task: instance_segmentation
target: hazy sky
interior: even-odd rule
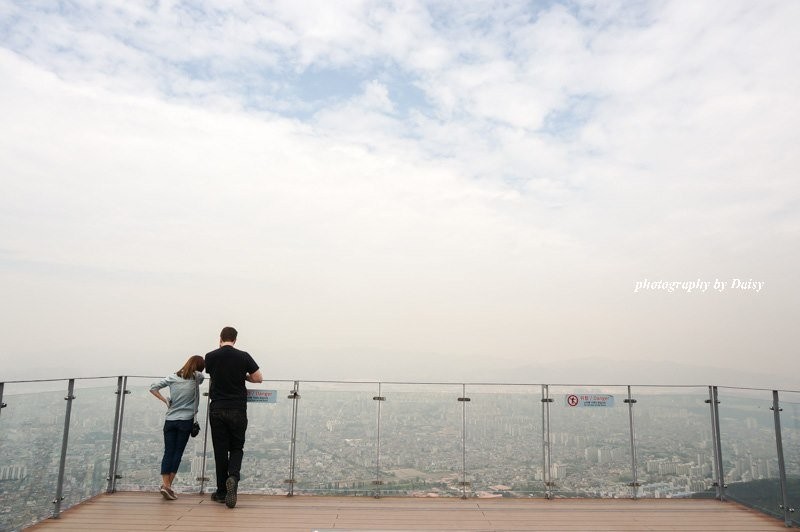
[[[214,349],[222,325],[240,329],[239,345],[252,353],[270,378],[310,378],[546,381],[567,375],[580,383],[616,375],[650,384],[664,380],[659,368],[674,362],[686,370],[675,379],[694,384],[700,376],[691,367],[726,368],[743,376],[762,374],[799,389],[800,143],[800,1],[611,2],[417,1],[96,1],[42,2],[0,0],[0,299],[0,379],[131,373],[161,375],[177,368],[188,355]],[[711,289],[667,291],[651,286],[633,291],[643,281],[709,281]],[[737,279],[764,283],[759,291],[730,286]],[[722,293],[712,288],[715,279],[728,284]]]

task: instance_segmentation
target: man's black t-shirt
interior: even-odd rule
[[[235,348],[229,345],[225,345],[205,355],[206,372],[211,376],[210,392],[211,410],[222,409],[246,409],[246,395],[245,378],[247,374],[253,374],[260,368],[248,353]]]

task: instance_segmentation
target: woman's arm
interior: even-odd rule
[[[169,401],[165,398],[162,395],[158,389],[151,389],[150,392],[152,394],[158,399],[162,401],[168,408],[169,406]]]
[[[171,382],[174,382],[177,377],[174,375],[170,375],[163,379],[150,385],[150,393],[154,395],[158,399],[162,401],[168,408],[170,405],[170,400],[161,395],[160,391],[161,389],[169,386]]]

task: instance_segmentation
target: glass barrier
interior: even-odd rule
[[[458,483],[462,481],[463,445],[462,435],[463,403],[458,401],[464,391],[462,385],[404,384],[383,384],[381,386],[381,394],[386,400],[382,402],[381,411],[380,473],[382,484],[379,491],[386,495],[434,496],[463,496],[463,487]]]
[[[554,484],[551,490],[556,497],[593,497],[614,498],[632,496],[629,484],[632,480],[629,419],[627,404],[623,402],[627,397],[627,387],[601,387],[549,386],[549,396],[554,400],[550,405],[551,480]]]
[[[698,498],[715,497],[713,466],[713,441],[710,407],[705,401],[709,399],[708,387],[667,388],[659,387],[632,387],[632,396],[637,401],[634,405],[634,422],[637,458],[637,479],[640,485],[637,496],[645,498],[664,498],[687,497]]]
[[[116,400],[117,378],[76,380],[73,394],[75,398],[72,403],[71,418],[64,477],[62,510],[79,503],[106,490],[113,434]]]
[[[792,521],[795,526],[800,526],[800,392],[780,392],[779,397],[781,410],[781,429],[787,480],[789,507],[795,510],[791,515]]]
[[[281,381],[265,381],[259,384],[247,384],[248,389],[276,391],[276,403],[249,403],[247,408],[248,424],[246,434],[239,492],[278,495],[288,493],[289,486],[285,481],[289,478],[290,464],[292,413],[293,401],[287,398],[293,387],[293,382]],[[208,492],[213,493],[216,489],[216,470],[209,426],[206,477],[210,479],[208,485]]]
[[[64,424],[68,381],[53,382],[6,383],[4,387],[3,402],[7,404],[0,414],[0,530],[16,530],[51,516],[54,508]]]
[[[483,385],[466,385],[466,393],[470,400],[467,404],[466,443],[466,463],[467,479],[471,484],[471,490],[478,497],[524,497],[545,495],[542,467],[543,463],[541,397],[541,386]]]
[[[773,412],[771,408],[773,404],[772,391],[731,389],[719,387],[719,406],[720,428],[724,478],[727,486],[725,492],[727,497],[768,514],[782,519],[783,515],[781,508],[782,500],[779,476]]]
[[[300,400],[288,399],[295,381],[272,381],[247,387],[275,391],[276,403],[251,403],[240,492],[283,495],[289,492],[293,408],[297,406],[294,492],[300,494],[513,497],[540,496],[626,498],[632,496],[631,442],[627,387],[549,386],[549,469],[544,471],[541,387],[532,385],[492,385],[300,382]],[[632,387],[638,496],[651,498],[714,497],[712,427],[707,387]],[[57,485],[68,381],[5,383],[3,402],[9,405],[0,412],[0,530],[16,530],[52,515]],[[727,497],[773,516],[783,518],[771,391],[721,388],[719,392],[720,431],[724,479]],[[116,378],[76,379],[64,478],[62,510],[104,491],[109,466],[116,401]],[[163,447],[164,406],[149,393],[150,384],[161,377],[128,377],[120,446],[117,491],[152,491],[156,498]],[[202,433],[189,441],[175,484],[178,493],[197,492],[204,475],[208,492],[215,489],[215,471],[210,431],[205,427],[207,396],[201,397],[199,417]],[[781,392],[781,424],[790,508],[800,509],[800,392]],[[798,524],[797,510],[791,517]]]
[[[301,399],[298,408],[296,445],[295,494],[306,494],[369,495],[375,491],[377,439],[377,401],[372,399],[378,395],[378,383],[350,384],[300,382]]]

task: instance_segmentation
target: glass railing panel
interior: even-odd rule
[[[164,377],[128,377],[127,387],[129,393],[125,399],[118,468],[118,473],[122,478],[118,479],[115,488],[119,491],[157,491],[161,483],[160,469],[164,448],[163,429],[166,406],[149,392],[150,385]],[[200,489],[197,478],[201,476],[202,467],[204,431],[196,437],[189,439],[173,485],[178,493],[192,492]],[[207,380],[201,387],[201,406],[203,403],[203,393],[207,392],[208,386]],[[169,393],[168,388],[163,388],[162,393],[166,398]]]
[[[378,395],[378,385],[374,383],[326,383],[300,382],[301,399],[298,408],[295,479],[295,494],[370,495],[375,491],[377,438],[377,401],[372,399]]]
[[[780,392],[779,396],[781,410],[781,430],[787,481],[789,507],[795,510],[791,515],[792,521],[796,526],[800,526],[800,392]]]
[[[551,490],[556,497],[601,497],[605,498],[630,497],[631,491],[629,484],[632,480],[629,419],[627,405],[623,402],[627,395],[627,387],[603,387],[549,386],[549,396],[555,400],[550,404],[551,480],[554,484]]]
[[[466,470],[472,493],[479,497],[517,497],[544,496],[541,397],[541,387],[528,385],[467,385],[466,392],[470,400],[467,404],[466,445]]]
[[[771,391],[730,389],[719,387],[719,397],[720,437],[727,497],[768,514],[778,517],[783,516],[780,506],[782,504],[777,457],[773,411],[771,409],[773,402]]]
[[[275,495],[288,493],[289,486],[285,481],[289,478],[291,443],[292,399],[287,399],[294,385],[291,381],[265,381],[259,384],[247,384],[248,389],[261,390],[275,390],[276,403],[249,403],[247,409],[248,423],[239,488],[239,492]],[[209,492],[214,492],[216,488],[216,473],[211,436],[209,432],[207,468]]]
[[[463,407],[465,403],[457,401],[464,391],[461,385],[441,384],[384,384],[381,388],[381,395],[386,399],[381,408],[381,493],[387,495],[418,496],[461,496],[464,488],[458,484],[462,481],[463,443],[462,439]]]
[[[713,442],[710,407],[706,402],[709,397],[707,387],[632,387],[632,396],[637,402],[633,405],[637,455],[637,481],[641,484],[637,495],[644,498],[715,497],[713,465]]]
[[[16,530],[51,516],[54,509],[53,501],[55,497],[58,475],[66,405],[67,380],[54,382],[5,383],[3,401],[7,405],[0,414],[0,530]]]
[[[101,378],[97,379],[76,379],[74,388],[69,437],[64,477],[62,510],[79,503],[106,490],[110,459],[115,414],[117,382],[117,378]]]

